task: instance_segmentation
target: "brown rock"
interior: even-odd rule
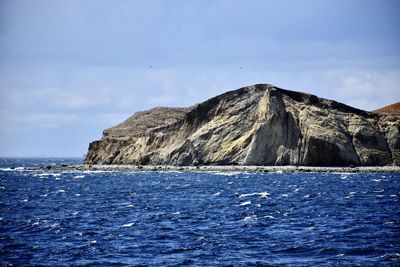
[[[85,163],[96,164],[188,165],[232,165],[236,164],[249,165],[299,165],[322,166],[344,166],[400,164],[400,139],[399,134],[400,116],[396,114],[384,115],[363,111],[334,101],[321,98],[308,94],[281,89],[267,84],[258,84],[225,93],[188,108],[158,108],[136,113],[121,124],[104,131],[102,140],[96,141],[90,144]]]

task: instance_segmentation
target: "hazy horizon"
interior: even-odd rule
[[[86,152],[89,142],[100,139],[103,130],[119,123],[136,112],[158,106],[189,106],[230,90],[258,83],[269,83],[282,88],[309,93],[335,100],[360,109],[372,110],[400,101],[400,65],[400,2],[395,0],[363,0],[243,1],[164,1],[158,0],[136,1],[49,1],[5,0],[0,3],[0,157],[82,157]]]

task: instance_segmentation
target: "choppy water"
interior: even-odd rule
[[[19,171],[8,167],[61,164],[72,160],[19,159],[2,159],[0,165],[0,264],[31,265],[93,265],[168,266],[183,265],[206,266],[287,266],[400,265],[400,174],[328,174],[306,173],[282,174],[149,172],[139,173],[115,172],[65,172]]]

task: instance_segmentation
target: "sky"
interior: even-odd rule
[[[189,106],[229,90],[258,83],[268,83],[283,88],[310,93],[345,103],[361,109],[371,110],[400,101],[400,0],[283,0],[277,1],[259,0],[167,0],[119,1],[107,0],[70,0],[66,1],[42,0],[0,0],[0,157],[82,156],[86,153],[89,142],[100,139],[103,130],[117,124],[136,112],[156,106]]]

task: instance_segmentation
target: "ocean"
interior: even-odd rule
[[[172,172],[116,172],[26,171],[23,167],[41,166],[80,163],[82,159],[0,159],[0,265],[95,266],[364,266],[400,266],[400,173],[262,173]]]

